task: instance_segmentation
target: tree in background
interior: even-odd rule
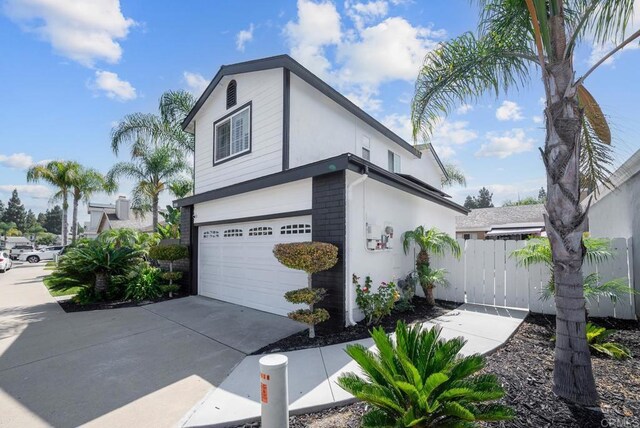
[[[503,204],[503,206],[512,206],[533,205],[544,204],[546,201],[546,191],[541,187],[538,193],[537,199],[532,196],[526,197],[517,201],[506,200]]]
[[[181,180],[176,180],[168,184],[169,191],[177,198],[180,199],[185,197],[189,195],[193,192],[193,181],[189,180],[179,179]]]
[[[108,182],[102,174],[96,170],[91,168],[87,168],[78,164],[71,181],[71,192],[73,200],[72,219],[72,243],[75,243],[78,233],[78,212],[79,202],[82,200],[88,203],[90,198],[97,192],[103,191],[108,193],[112,193],[116,187],[114,182]]]
[[[478,0],[480,7],[480,24],[476,35],[469,31],[441,44],[427,54],[418,78],[412,108],[414,138],[421,134],[428,139],[437,123],[442,120],[442,114],[453,110],[460,104],[478,99],[487,93],[501,94],[514,87],[518,88],[529,82],[536,67],[540,70],[545,94],[545,147],[541,152],[547,175],[546,230],[550,240],[556,278],[556,330],[554,384],[553,392],[563,399],[586,406],[597,405],[598,399],[586,334],[585,300],[582,279],[582,266],[584,255],[583,234],[586,230],[589,204],[584,209],[580,201],[581,189],[594,189],[598,183],[607,182],[612,162],[610,128],[600,107],[584,84],[590,75],[617,52],[640,37],[640,30],[628,35],[634,9],[634,0],[601,1],[595,0]],[[574,58],[575,49],[581,42],[610,50],[578,78],[574,67],[579,61]]]
[[[160,145],[149,145],[143,146],[138,142],[138,152],[129,162],[117,162],[107,174],[107,180],[114,183],[120,178],[128,178],[134,180],[135,184],[132,193],[132,209],[140,213],[152,212],[153,232],[157,231],[159,208],[159,196],[166,188],[169,182],[173,181],[188,167],[182,154],[176,151],[174,147],[168,144]]]
[[[486,187],[482,187],[479,192],[477,197],[468,196],[465,200],[464,207],[468,209],[489,208],[494,206],[492,199],[493,194]]]
[[[466,187],[466,178],[462,170],[457,166],[451,163],[445,163],[444,168],[447,175],[442,177],[441,182],[442,187],[450,187],[456,185],[456,184],[462,186]]]
[[[61,234],[61,228],[63,215],[63,211],[59,205],[55,205],[52,209],[48,209],[43,213],[38,214],[38,222],[47,232],[59,235]]]
[[[24,205],[22,204],[18,194],[17,189],[13,189],[11,198],[8,201],[6,209],[4,211],[2,219],[3,222],[8,223],[12,222],[15,223],[17,229],[24,230],[26,218],[26,211]]]
[[[1,199],[0,202],[0,220],[1,222],[4,216],[5,208],[4,204]]]
[[[16,224],[13,222],[8,222],[0,221],[0,232],[5,239],[8,235],[8,230],[16,229]]]
[[[76,162],[70,161],[51,161],[44,165],[36,165],[30,168],[27,172],[27,182],[36,182],[45,181],[59,190],[54,194],[53,200],[62,200],[62,244],[67,246],[68,236],[68,225],[67,216],[69,204],[68,203],[68,198],[72,188],[72,184],[75,172],[79,166]]]
[[[545,187],[541,187],[538,194],[538,199],[541,203],[545,203],[547,199],[546,190],[543,188]]]

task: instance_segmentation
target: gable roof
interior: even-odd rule
[[[516,227],[526,225],[544,225],[544,220],[543,215],[545,211],[544,203],[543,204],[527,205],[474,209],[466,216],[456,216],[456,227],[457,231],[486,229],[489,230],[494,226],[509,226]]]
[[[115,213],[104,213],[99,223],[97,230],[98,233],[111,229],[120,229],[125,228],[130,229],[134,229],[141,232],[149,232],[153,231],[152,215],[137,216],[133,210],[130,210],[128,219],[119,220]],[[159,222],[159,224],[163,224],[163,222]]]
[[[186,131],[191,122],[217,85],[224,76],[280,68],[288,69],[310,85],[328,97],[377,131],[420,159],[422,154],[417,148],[407,142],[345,97],[288,55],[279,55],[260,59],[228,65],[221,66],[219,70],[182,123],[182,129]]]

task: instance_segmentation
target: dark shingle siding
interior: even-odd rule
[[[337,246],[339,250],[338,263],[330,270],[318,273],[313,275],[313,287],[325,288],[328,294],[325,299],[315,306],[327,309],[332,317],[328,321],[317,326],[318,330],[338,330],[343,328],[345,324],[344,316],[345,312],[345,268],[344,263],[345,223],[345,203],[346,199],[345,180],[345,171],[314,177],[312,187],[312,240],[330,243]]]

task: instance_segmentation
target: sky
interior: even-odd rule
[[[146,0],[0,0],[0,199],[6,203],[12,189],[17,188],[26,207],[37,213],[51,207],[52,189],[43,184],[26,183],[25,171],[31,165],[51,159],[72,159],[106,173],[115,162],[127,159],[125,150],[118,159],[110,149],[110,130],[123,116],[136,112],[157,112],[159,95],[170,89],[184,89],[199,95],[221,65],[285,53],[289,54],[401,136],[411,142],[410,108],[414,83],[425,54],[448,39],[477,28],[477,6],[467,0],[387,0],[359,1],[301,0],[297,1],[229,0]],[[472,104],[461,105],[440,121],[432,141],[441,158],[460,167],[467,177],[467,188],[449,188],[449,192],[459,203],[485,185],[493,192],[494,203],[537,195],[539,188],[545,185],[544,169],[536,148],[544,145],[542,87],[535,72],[529,86],[497,97],[489,95]],[[589,77],[586,85],[609,117],[612,128],[617,163],[621,163],[640,147],[640,106],[637,101],[640,90],[640,47],[637,43],[625,49]],[[577,51],[574,63],[578,74],[587,70],[608,48],[586,42]],[[633,28],[640,28],[640,0],[636,0]],[[118,193],[128,195],[132,183],[123,180]],[[110,202],[116,197],[100,194],[91,199],[97,202]],[[88,218],[84,205],[79,220]],[[160,202],[170,203],[168,194]]]

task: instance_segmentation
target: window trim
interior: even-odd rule
[[[225,115],[217,120],[213,124],[213,166],[215,166],[248,154],[252,153],[252,101],[250,101]],[[217,161],[216,158],[216,151],[217,147],[216,140],[217,128],[221,123],[231,119],[235,115],[236,115],[247,109],[249,112],[249,147],[248,149]]]
[[[392,173],[399,174],[401,173],[402,166],[401,165],[401,159],[400,155],[393,151],[392,150],[388,150],[388,155],[387,157],[389,162],[389,155],[392,155],[393,162],[391,163],[394,165],[388,165],[388,166],[387,170]],[[396,160],[397,159],[398,168],[396,171]]]

